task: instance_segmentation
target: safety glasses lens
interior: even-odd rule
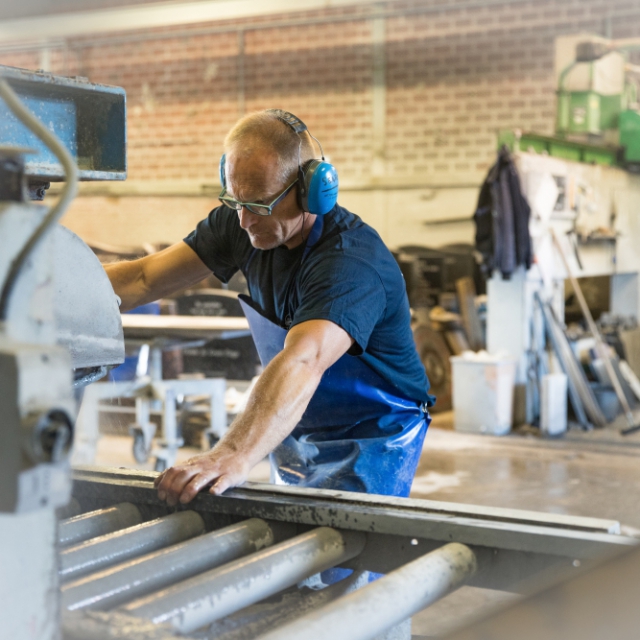
[[[267,216],[271,214],[269,207],[264,207],[252,204],[247,204],[246,207],[249,211],[257,215],[263,216]]]
[[[241,210],[242,206],[239,202],[230,198],[224,197],[220,197],[219,199],[222,204],[234,210],[239,211]]]

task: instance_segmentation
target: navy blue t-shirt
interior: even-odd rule
[[[410,313],[404,280],[396,261],[375,230],[366,224],[356,215],[337,205],[322,220],[322,234],[303,260],[306,242],[292,249],[282,246],[269,250],[257,250],[252,247],[247,233],[240,227],[237,213],[224,206],[216,207],[185,240],[217,278],[226,283],[239,270],[245,275],[252,300],[268,319],[285,328],[313,319],[327,319],[342,328],[356,341],[348,353],[362,360],[407,399],[432,406],[434,399],[428,393],[429,383],[415,347],[410,326]]]

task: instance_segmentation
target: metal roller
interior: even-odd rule
[[[349,592],[368,584],[370,575],[368,571],[354,571],[350,576],[329,586],[319,589],[294,587],[264,601],[259,602],[211,624],[206,630],[207,637],[219,640],[253,640],[277,627],[282,626],[325,605]]]
[[[149,621],[134,618],[115,612],[63,612],[62,619],[62,640],[185,640],[183,635],[178,637],[168,625],[155,625]]]
[[[358,555],[364,547],[366,536],[358,532],[342,532],[326,527],[321,527],[250,556],[233,562],[131,603],[123,608],[123,612],[150,620],[157,624],[169,623],[181,633],[189,633],[201,627],[283,590],[314,574],[335,566]]]
[[[282,627],[261,636],[259,640],[298,640],[302,638],[312,638],[316,640],[372,640],[461,585],[476,572],[476,559],[474,554],[466,545],[450,543],[409,563],[378,580]]]
[[[75,498],[71,498],[71,499],[67,505],[60,507],[56,510],[56,514],[59,520],[62,520],[74,517],[82,513],[82,509],[79,502]]]
[[[60,553],[60,578],[64,581],[83,576],[115,564],[168,546],[203,533],[205,529],[204,523],[200,515],[192,511],[185,511],[176,513],[96,538],[66,549]]]
[[[107,610],[165,587],[269,546],[274,543],[274,534],[271,528],[265,521],[253,518],[144,556],[85,577],[63,586],[62,591],[62,606],[71,611],[87,608],[93,610]]]
[[[67,546],[80,543],[95,537],[101,536],[124,528],[133,526],[142,523],[142,518],[140,512],[136,506],[130,503],[122,503],[112,507],[86,513],[64,520],[59,524],[58,535],[58,541],[61,546]]]

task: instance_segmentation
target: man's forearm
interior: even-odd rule
[[[144,281],[144,274],[141,265],[141,260],[134,260],[107,264],[104,268],[115,292],[121,298],[121,311],[127,311],[141,304],[152,301],[145,299],[147,291]]]
[[[245,481],[251,468],[266,456],[291,433],[300,420],[319,384],[324,372],[346,353],[354,341],[347,332],[334,323],[324,320],[311,320],[296,325],[288,332],[283,351],[274,358],[262,374],[251,395],[244,413],[235,421],[220,442],[211,451],[197,455],[182,464],[166,470],[156,480],[159,498],[171,505],[188,503],[206,486],[210,487],[209,491],[218,494]]]
[[[195,284],[211,273],[192,249],[185,242],[179,242],[159,252],[137,260],[114,263],[104,266],[116,294],[122,299],[121,311],[126,311],[170,294],[178,290]]]
[[[288,356],[286,349],[273,359],[261,376],[255,386],[243,414],[234,421],[218,446],[234,451],[243,456],[250,468],[258,463],[292,432],[304,413],[322,377],[322,372],[315,363]]]

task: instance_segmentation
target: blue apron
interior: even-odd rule
[[[345,354],[325,372],[302,418],[291,434],[270,455],[273,482],[296,486],[361,492],[408,497],[430,419],[425,406],[399,396],[390,384],[357,357]],[[251,299],[241,295],[240,301],[250,327],[262,365],[266,366],[284,347],[287,331],[264,316],[252,303]],[[318,215],[303,254],[301,264],[322,234],[322,217]]]

